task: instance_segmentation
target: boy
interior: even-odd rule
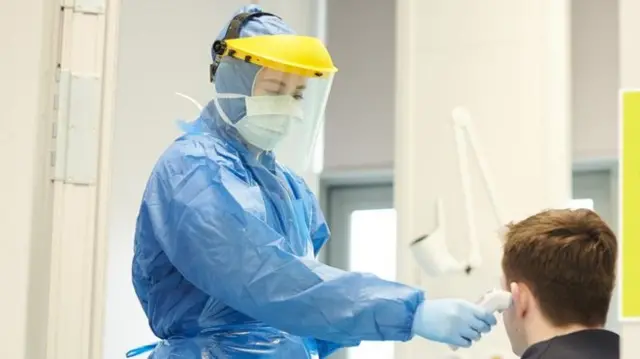
[[[569,359],[573,358],[588,359],[619,359],[619,335],[603,329],[606,319],[614,286],[617,255],[617,240],[611,229],[595,212],[586,209],[572,210],[546,210],[517,223],[508,225],[502,263],[505,289],[513,294],[513,305],[504,314],[504,322],[514,353],[525,359]]]

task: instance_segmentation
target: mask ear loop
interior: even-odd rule
[[[233,126],[233,125],[226,114],[221,107],[219,103],[218,99],[222,98],[233,99],[241,98],[245,98],[247,96],[236,94],[219,94],[216,92],[214,87],[214,103],[220,115],[225,122]],[[197,107],[200,112],[203,110],[203,106],[193,98],[185,94],[179,92],[175,92],[175,95],[179,96],[189,101]]]
[[[179,129],[186,133],[188,133],[193,132],[194,128],[194,125],[195,121],[191,123],[188,122],[184,120],[176,120],[176,124]],[[193,104],[198,108],[199,112],[202,112],[203,107],[201,104],[191,97],[185,94],[179,92],[175,92],[174,94],[183,98],[189,101]]]
[[[203,106],[194,99],[191,97],[185,94],[179,92],[175,92],[175,95],[177,95],[185,99],[186,99],[192,103],[197,107],[200,112],[203,110]]]

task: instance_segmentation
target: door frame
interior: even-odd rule
[[[393,187],[394,181],[394,173],[393,169],[378,169],[374,170],[335,170],[325,171],[321,173],[319,181],[319,193],[318,195],[320,206],[327,218],[330,217],[329,203],[330,193],[332,189],[339,187],[345,187],[350,186],[356,188],[361,186],[374,185],[385,185]],[[619,162],[617,158],[610,158],[600,158],[584,160],[574,160],[572,167],[572,175],[595,171],[609,171],[610,175],[610,188],[613,208],[618,209],[619,203]],[[618,223],[613,225],[617,231]]]

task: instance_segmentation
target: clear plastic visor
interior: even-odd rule
[[[262,68],[257,74],[253,85],[252,96],[290,96],[294,104],[291,119],[287,127],[287,134],[275,147],[276,158],[278,162],[297,172],[307,171],[311,163],[312,154],[319,134],[324,122],[324,114],[333,80],[333,74],[323,77],[313,78],[266,68]]]

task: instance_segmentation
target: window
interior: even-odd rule
[[[359,210],[352,212],[350,224],[349,263],[349,269],[354,271],[374,273],[382,278],[389,280],[395,280],[396,276],[396,213],[394,209],[376,209],[372,210]]]
[[[594,203],[593,199],[587,199],[574,199],[570,201],[569,208],[572,209],[580,209],[582,208],[587,209],[594,210]]]
[[[372,273],[386,280],[396,280],[396,213],[394,209],[373,209],[371,210],[357,210],[352,212],[350,217],[349,270]],[[394,342],[366,342],[355,348],[348,348],[347,353],[347,359],[394,359]]]

